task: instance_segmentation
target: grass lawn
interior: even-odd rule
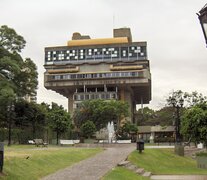
[[[149,178],[143,177],[135,173],[134,172],[122,167],[117,167],[115,168],[103,177],[102,180],[149,180]]]
[[[64,148],[60,147],[36,148],[32,145],[28,146],[23,146],[18,146],[5,147],[4,171],[5,176],[0,176],[0,179],[17,180],[31,180],[35,179],[35,180],[52,173],[60,169],[62,169],[75,163],[82,160],[94,155],[103,150],[101,149],[94,149],[96,148],[91,149],[87,148],[88,149],[84,149],[69,147]]]
[[[207,170],[197,168],[196,161],[192,159],[189,157],[184,157],[178,156],[174,154],[174,149],[146,149],[142,152],[144,153],[139,154],[138,151],[135,151],[130,154],[128,158],[131,162],[139,167],[141,167],[148,171],[152,172],[154,174],[203,174],[207,174]]]

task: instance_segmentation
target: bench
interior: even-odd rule
[[[117,143],[124,144],[131,143],[131,140],[117,140]]]
[[[28,140],[28,144],[34,144],[36,143],[32,140]]]
[[[60,145],[74,145],[75,144],[73,140],[60,140]]]
[[[80,140],[73,140],[74,144],[76,144],[80,143]]]
[[[41,139],[34,139],[34,142],[37,147],[39,147],[39,145],[42,145],[42,147],[47,147],[48,143],[46,143]]]
[[[60,145],[72,145],[80,143],[80,140],[60,140]]]

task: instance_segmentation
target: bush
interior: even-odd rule
[[[196,153],[196,157],[197,156],[207,157],[207,152],[198,152],[200,153]]]
[[[92,121],[88,120],[83,124],[82,124],[81,128],[81,132],[83,136],[89,138],[95,133],[96,129],[95,125]]]

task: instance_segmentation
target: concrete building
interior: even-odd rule
[[[113,38],[92,39],[87,35],[82,35],[79,33],[74,33],[71,40],[67,41],[67,46],[56,47],[45,47],[45,61],[44,86],[48,89],[52,90],[68,98],[68,110],[72,113],[74,109],[78,107],[79,103],[84,100],[93,99],[103,99],[108,100],[112,99],[125,101],[129,103],[130,115],[130,120],[133,121],[133,115],[136,109],[136,104],[148,104],[151,99],[151,78],[149,62],[147,55],[147,42],[133,42],[131,32],[129,28],[113,29]]]

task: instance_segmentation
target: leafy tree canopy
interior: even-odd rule
[[[80,105],[80,107],[75,110],[73,115],[73,119],[77,127],[80,128],[83,123],[85,123],[86,120],[90,119],[95,125],[98,130],[106,126],[109,121],[113,121],[116,123],[118,123],[121,118],[126,117],[129,115],[128,112],[128,104],[124,102],[120,101],[103,101],[105,100],[95,99],[97,100],[93,100],[83,101]]]
[[[57,136],[57,143],[58,145],[59,137],[60,135],[68,130],[71,126],[71,120],[70,115],[67,111],[66,112],[62,106],[58,106],[56,103],[52,103],[52,107],[48,114],[48,122],[51,128],[56,132]]]
[[[96,129],[95,125],[92,121],[88,120],[86,122],[82,124],[80,130],[81,128],[81,134],[85,137],[89,138],[95,133]]]
[[[195,104],[199,104],[207,102],[207,97],[202,94],[197,92],[198,91],[194,91],[190,93],[181,91],[182,90],[176,90],[178,91],[174,91],[170,93],[168,98],[166,99],[167,103],[167,105],[168,105],[172,106],[172,102],[171,100],[173,96],[175,100],[175,103],[179,103],[181,98],[184,100],[184,106],[187,107],[191,107],[197,105]]]
[[[201,142],[207,145],[207,103],[200,103],[202,104],[197,104],[197,105],[186,110],[183,115],[181,123],[181,131],[182,133],[186,138],[191,139],[196,143]]]
[[[17,52],[21,52],[21,51],[25,46],[26,42],[22,36],[17,34],[15,30],[5,25],[2,25],[0,28],[0,46],[1,46],[5,49],[13,53]]]

